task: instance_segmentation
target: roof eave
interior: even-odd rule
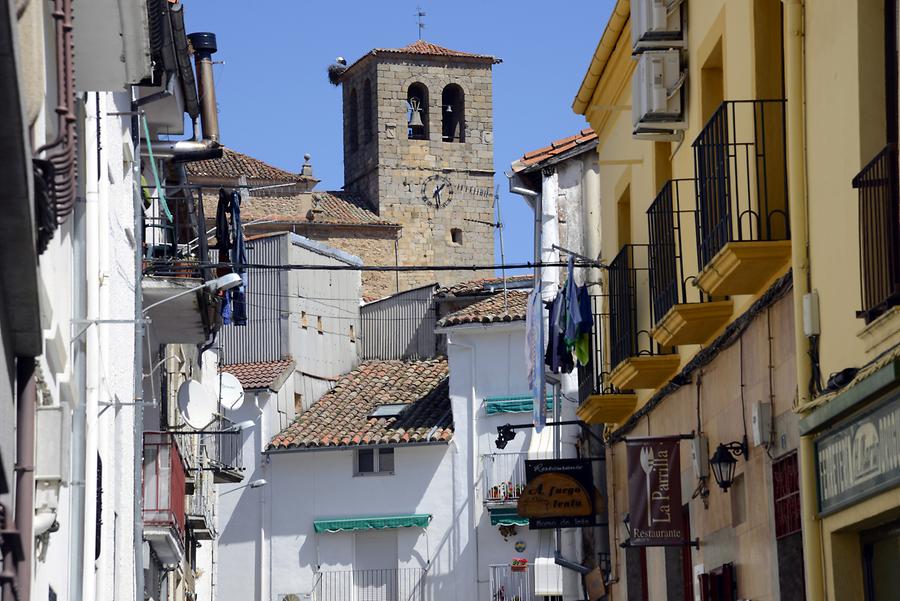
[[[310,446],[296,446],[286,447],[266,448],[262,453],[267,455],[315,452],[357,450],[383,448],[404,448],[430,446],[447,445],[452,441],[452,434],[449,439],[402,443],[391,443],[359,445],[348,445]]]
[[[536,163],[531,164],[523,167],[520,159],[512,163],[512,168],[515,174],[523,174],[535,172],[547,166],[556,165],[577,156],[593,151],[597,146],[599,142],[599,138],[594,139],[582,144],[577,147],[565,152]],[[519,166],[517,170],[517,163]]]
[[[630,0],[617,0],[615,7],[596,49],[572,105],[573,110],[576,114],[587,115],[589,104],[602,77],[610,57],[622,34],[629,35],[625,27],[629,19],[630,13]]]

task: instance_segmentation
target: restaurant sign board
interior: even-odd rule
[[[518,516],[529,518],[529,529],[541,529],[595,526],[595,519],[593,478],[590,460],[580,459],[557,459],[553,460],[525,460],[526,486],[517,503]]]
[[[646,438],[629,438],[626,443],[629,502],[629,518],[631,530],[631,546],[669,546],[684,545],[687,538],[684,528],[682,508],[680,457],[680,442],[681,436]]]
[[[900,485],[900,391],[897,391],[886,401],[873,408],[854,417],[819,437],[815,442],[817,470],[819,509],[820,513],[827,514],[889,488]]]

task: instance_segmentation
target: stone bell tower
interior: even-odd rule
[[[398,252],[400,265],[465,265],[493,263],[494,235],[494,184],[492,98],[492,66],[500,62],[495,57],[454,51],[420,40],[400,49],[374,49],[359,59],[340,76],[343,90],[344,169],[345,189],[368,202],[380,216],[403,226]],[[436,281],[448,284],[494,273],[464,271],[430,272],[401,273],[401,289]]]

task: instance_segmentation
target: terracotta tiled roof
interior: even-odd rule
[[[596,133],[590,128],[586,128],[576,134],[553,142],[547,146],[524,154],[523,157],[517,160],[513,164],[513,170],[517,172],[550,160],[557,156],[571,151],[580,147],[584,147],[597,140]]]
[[[308,449],[383,445],[397,445],[426,442],[448,442],[453,435],[453,422],[449,397],[448,363],[445,359],[413,362],[391,361],[368,361],[339,379],[335,386],[275,437],[267,447],[271,450],[298,448]],[[399,416],[387,418],[369,418],[375,408],[388,404],[403,404],[410,405]]]
[[[244,389],[259,389],[272,388],[287,371],[295,369],[295,362],[289,359],[275,361],[246,363],[226,365],[221,370],[237,377]]]
[[[496,57],[489,55],[471,53],[449,49],[423,40],[418,40],[400,48],[376,48],[370,51],[352,63],[344,73],[344,75],[368,57],[381,54],[430,56],[434,57],[463,58],[479,60],[489,62],[493,64],[498,64],[503,61]]]
[[[495,277],[493,278],[482,278],[458,283],[441,288],[437,291],[437,295],[468,296],[495,292],[503,288],[503,277]],[[508,287],[512,286],[519,287],[525,283],[530,284],[534,278],[531,274],[526,274],[522,275],[514,275],[506,277]]]
[[[439,321],[438,326],[445,327],[465,324],[509,322],[526,319],[528,291],[522,290],[511,290],[507,293],[508,299],[504,301],[504,294],[500,292],[453,313],[449,314]],[[508,310],[505,306],[508,301]]]
[[[261,180],[291,182],[306,181],[314,179],[300,174],[286,171],[268,164],[258,159],[225,147],[221,158],[186,163],[189,176],[231,179],[235,179],[245,176],[250,180]]]
[[[252,221],[269,221],[293,223],[309,223],[339,225],[371,225],[394,226],[398,225],[381,218],[366,207],[361,199],[345,192],[307,192],[288,196],[252,196],[243,198],[241,204],[241,217],[245,224]],[[215,218],[219,195],[204,195],[204,214],[207,220],[211,221]]]

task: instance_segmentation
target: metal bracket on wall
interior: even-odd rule
[[[144,318],[139,320],[127,319],[75,319],[71,320],[71,324],[73,327],[77,325],[83,325],[85,326],[76,334],[71,338],[70,342],[73,342],[79,339],[92,325],[99,324],[129,324],[133,325],[140,323],[145,325],[150,323],[150,318]]]

